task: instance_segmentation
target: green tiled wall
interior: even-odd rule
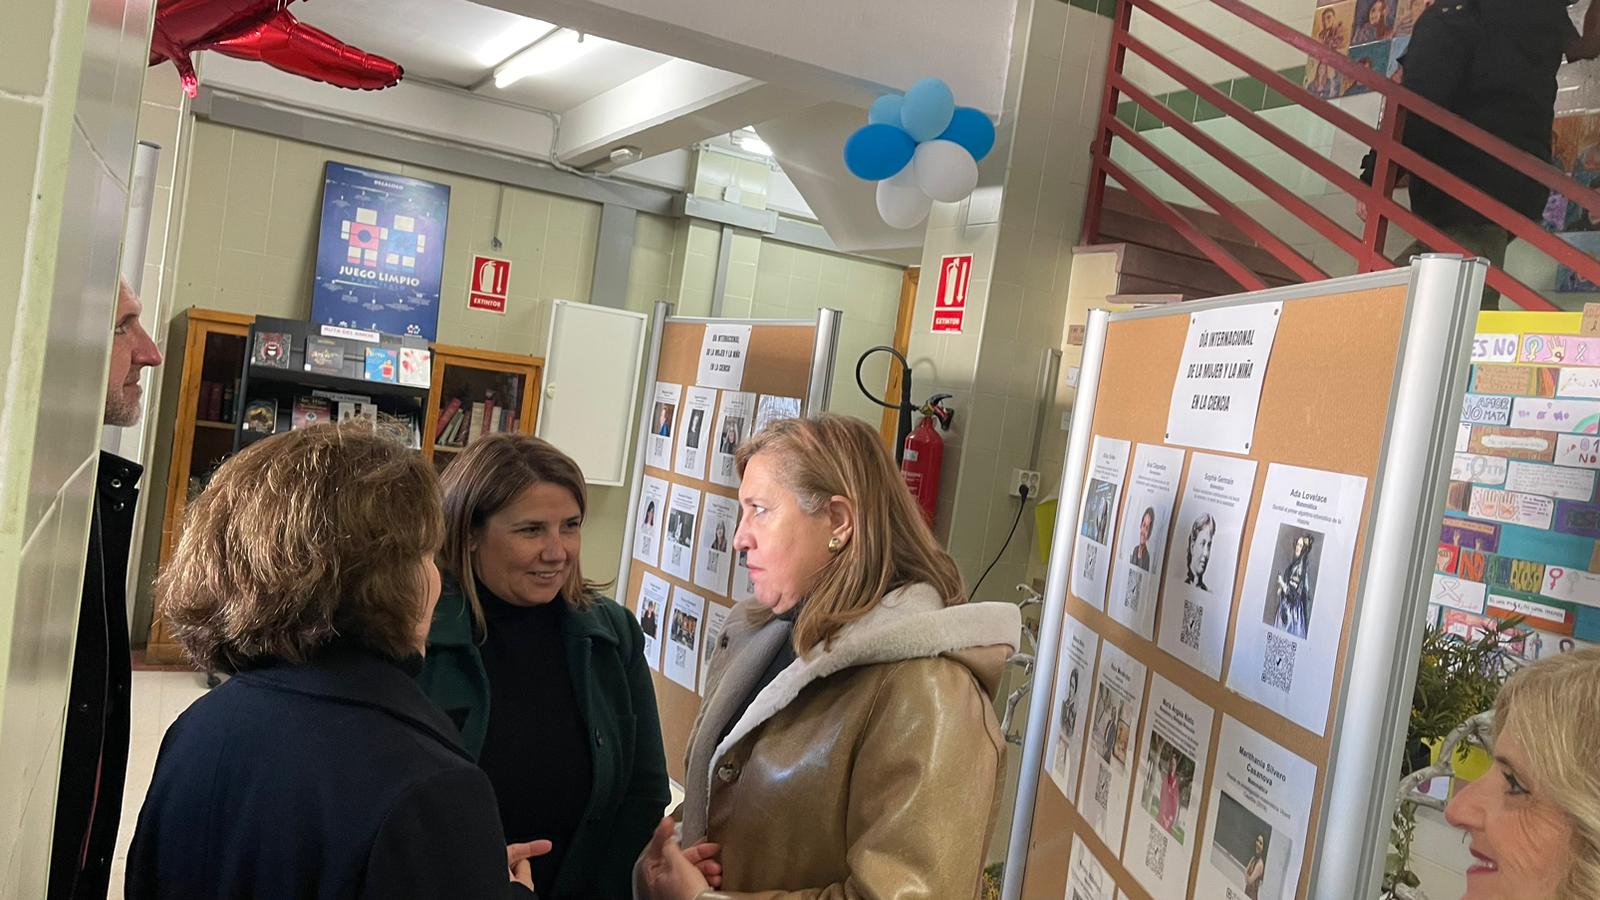
[[[1212,87],[1249,109],[1256,112],[1292,105],[1292,101],[1267,87],[1263,82],[1251,76],[1215,82]],[[1156,96],[1155,100],[1170,108],[1186,120],[1199,122],[1222,117],[1222,110],[1198,97],[1194,91],[1180,90]],[[1118,105],[1118,118],[1140,131],[1163,127],[1162,122],[1151,113],[1138,107],[1133,101],[1124,101]],[[1277,72],[1296,85],[1303,82],[1304,66],[1295,66]],[[1082,5],[1088,1],[1070,0],[1075,5]]]
[[[1112,17],[1115,12],[1117,0],[1061,0],[1069,5],[1076,7],[1108,17]]]

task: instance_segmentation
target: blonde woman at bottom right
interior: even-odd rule
[[[1486,775],[1459,789],[1446,810],[1446,819],[1469,836],[1473,863],[1467,874],[1468,888],[1463,900],[1600,900],[1600,649],[1588,649],[1551,657],[1519,670],[1504,684],[1496,700],[1493,725],[1494,766]]]

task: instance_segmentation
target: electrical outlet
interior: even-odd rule
[[[1009,484],[1008,495],[1014,497],[1021,497],[1019,487],[1026,486],[1028,490],[1028,496],[1035,499],[1039,496],[1040,486],[1040,472],[1018,468],[1014,470]]]

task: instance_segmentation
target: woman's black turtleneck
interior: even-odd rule
[[[562,619],[568,614],[562,597],[538,606],[518,606],[500,599],[479,583],[476,588],[486,621],[486,635],[480,650],[491,688],[489,723],[479,762],[494,787],[507,840],[514,843],[547,838],[555,844],[552,853],[531,860],[533,878],[541,897],[552,897],[555,877],[585,811],[592,785],[592,765],[585,721],[576,698],[562,635]]]

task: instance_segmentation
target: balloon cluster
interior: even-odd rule
[[[913,228],[927,218],[933,201],[958,202],[971,194],[978,182],[978,164],[992,149],[996,139],[995,128],[986,115],[975,107],[956,107],[951,89],[942,79],[928,78],[918,81],[905,95],[882,95],[870,108],[867,124],[853,133],[844,146],[844,159],[849,172],[865,180],[877,182],[877,207],[886,224],[899,229]]]

